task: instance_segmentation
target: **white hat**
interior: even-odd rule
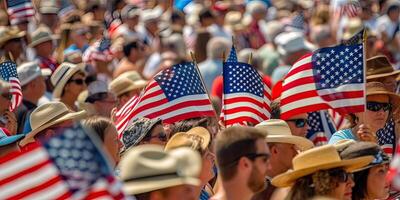
[[[133,195],[145,193],[171,187],[187,184],[197,186],[201,183],[198,177],[201,169],[201,159],[199,153],[187,147],[178,148],[167,152],[159,145],[153,145],[147,144],[134,147],[123,156],[120,164],[121,172],[120,178],[123,183],[123,190],[129,195]]]
[[[292,135],[291,131],[288,125],[284,120],[276,119],[271,119],[262,122],[255,126],[257,128],[268,133],[266,137],[267,144],[268,143],[284,143],[293,144],[297,146],[300,150],[304,151],[310,149],[314,147],[313,143],[309,140],[303,137]]]
[[[36,78],[40,76],[50,76],[51,74],[51,70],[49,69],[40,69],[38,63],[33,61],[34,62],[28,62],[24,63],[17,67],[17,72],[18,76],[21,86],[23,86],[27,84]]]
[[[109,91],[108,92],[108,87],[107,83],[106,83],[103,81],[95,81],[91,83],[88,86],[88,96],[89,96],[100,93],[108,93]]]
[[[276,36],[275,40],[275,44],[277,44],[278,48],[277,47],[278,52],[282,55],[286,55],[297,51],[305,49],[306,50],[311,50],[313,49],[313,45],[306,41],[303,33],[294,31],[292,32],[283,32]]]
[[[84,69],[85,65],[79,64],[78,65],[66,62],[64,62],[54,71],[51,77],[51,83],[52,83],[54,87],[53,94],[54,98],[60,98],[65,85],[66,85],[70,78],[76,73],[80,71],[84,72],[85,73]]]

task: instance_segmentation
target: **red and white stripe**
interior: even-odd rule
[[[333,121],[335,125],[337,130],[339,130],[343,128],[347,123],[347,119],[342,115],[337,112],[333,111],[335,110],[329,109],[328,108],[328,112],[332,118]]]
[[[9,82],[11,86],[10,91],[10,92],[12,95],[11,103],[10,105],[10,109],[11,113],[13,111],[21,104],[22,100],[22,91],[19,79],[15,77],[10,77]]]
[[[243,93],[223,94],[223,108],[221,112],[221,120],[223,120],[226,127],[234,125],[247,125],[247,121],[255,125],[261,122],[270,118],[271,108],[270,110],[271,96],[271,91],[267,85],[263,84],[264,86],[264,98],[248,93]]]
[[[388,171],[387,178],[390,183],[391,181],[391,186],[396,189],[399,190],[400,190],[400,143],[398,142],[396,147],[396,151],[390,164],[389,173]],[[389,154],[387,155],[391,155],[393,154]]]
[[[7,12],[9,16],[10,22],[13,25],[17,24],[22,21],[28,20],[34,16],[35,14],[35,10],[31,2],[26,2],[26,3],[13,7],[11,7],[7,8]]]
[[[138,102],[139,98],[138,96],[133,96],[130,100],[123,105],[116,113],[116,121],[115,123],[117,128],[118,134],[118,138],[120,139],[122,138],[122,134],[125,129],[129,123],[129,122],[133,117],[132,112],[133,114],[134,108]]]
[[[90,189],[87,194],[83,199],[109,200],[113,200],[126,199],[125,194],[122,192],[121,187],[122,189],[122,184],[117,180],[113,177],[109,177],[108,179],[105,178],[97,180]]]
[[[48,154],[45,149],[38,145],[36,145],[24,152],[12,153],[4,157],[0,158],[0,195],[1,199],[65,199],[71,196],[71,194],[67,185],[59,174],[58,169],[52,164]]]
[[[327,109],[331,108],[340,113],[357,112],[363,112],[365,103],[364,92],[364,84],[348,84],[332,89],[317,90],[312,68],[312,53],[301,58],[295,63],[286,76],[283,82],[280,109],[281,107],[281,118],[286,119],[298,114],[321,110]]]

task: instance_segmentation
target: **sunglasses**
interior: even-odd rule
[[[9,100],[13,99],[12,98],[12,94],[10,93],[2,93],[1,96],[6,99]]]
[[[386,112],[386,111],[390,111],[392,109],[392,105],[390,103],[386,103],[374,102],[371,101],[367,102],[367,109],[374,112],[377,112],[382,110]]]
[[[253,161],[259,157],[262,157],[263,162],[267,162],[270,156],[269,154],[265,153],[249,153],[251,154],[247,154],[243,156],[246,157]]]
[[[162,132],[158,134],[157,135],[148,137],[150,141],[152,138],[157,138],[161,141],[166,142],[168,140],[167,136],[165,132]]]
[[[285,121],[294,122],[296,127],[298,128],[302,128],[306,126],[305,125],[308,123],[308,119],[290,119]]]
[[[348,181],[350,179],[348,178],[354,179],[353,174],[351,173],[347,173],[346,171],[342,170],[335,170],[330,173],[331,176],[339,178],[338,179],[338,181],[344,183]]]
[[[79,85],[82,85],[87,82],[86,81],[85,79],[71,79],[67,82],[70,83],[72,82]]]

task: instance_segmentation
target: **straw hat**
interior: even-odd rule
[[[267,133],[266,139],[267,143],[284,143],[293,144],[295,145],[303,151],[310,149],[314,147],[314,144],[309,140],[303,137],[292,135],[291,131],[288,125],[284,120],[276,119],[271,119],[262,122],[255,126],[257,128],[263,131],[266,131]]]
[[[211,140],[211,136],[207,129],[206,129],[202,127],[195,127],[186,132],[180,132],[175,134],[170,138],[165,147],[166,151],[174,149],[185,146],[188,147],[195,147],[195,145],[200,143],[201,149],[201,150],[205,150],[209,145]]]
[[[143,88],[147,85],[147,81],[143,79],[141,75],[136,71],[127,71],[129,72],[125,72],[118,76],[117,78],[124,77],[129,79],[133,81],[138,88]]]
[[[277,176],[272,179],[272,184],[277,187],[287,187],[292,185],[296,180],[300,178],[314,173],[320,170],[326,170],[336,168],[343,168],[348,172],[352,172],[369,164],[373,160],[373,156],[364,156],[352,159],[342,160],[340,156],[336,149],[333,145],[323,145],[325,146],[316,147],[306,151],[299,154],[292,160],[293,166],[293,170],[289,170],[286,172]]]
[[[117,95],[115,96],[119,96],[125,93],[129,92],[133,90],[142,88],[140,84],[140,86],[136,85],[133,81],[125,77],[118,77],[109,83],[109,90],[114,93]]]
[[[400,70],[394,70],[393,66],[390,63],[386,56],[383,55],[379,55],[368,59],[367,60],[366,64],[367,68],[366,76],[367,80],[397,75],[400,73]]]
[[[26,31],[20,31],[17,27],[1,26],[0,29],[0,47],[1,47],[8,41],[13,39],[20,38],[24,37],[26,33],[24,32]]]
[[[30,120],[30,124],[32,128],[32,131],[28,133],[25,137],[20,143],[21,146],[24,146],[29,143],[34,141],[35,135],[49,127],[62,122],[69,120],[80,119],[86,115],[86,111],[74,112],[66,107],[65,103],[60,102],[49,102],[38,107],[31,113]]]
[[[53,38],[51,30],[48,27],[44,26],[40,26],[39,28],[34,31],[31,35],[31,42],[28,46],[32,48],[39,44],[49,41],[51,41],[55,38]]]
[[[366,84],[366,90],[367,88],[366,95],[366,96],[373,95],[377,95],[381,94],[388,95],[389,97],[389,101],[392,105],[393,107],[392,111],[395,112],[399,109],[400,101],[400,96],[392,92],[387,91],[383,83],[377,82],[370,82]]]
[[[129,195],[134,195],[186,184],[197,186],[201,183],[198,178],[201,168],[201,159],[199,154],[190,148],[183,147],[166,152],[163,150],[162,146],[156,145],[140,145],[129,150],[126,155],[122,157],[121,164],[121,179],[123,183],[123,190]]]
[[[84,65],[82,65],[78,64],[78,65],[66,62],[64,62],[54,71],[51,77],[51,83],[52,83],[54,87],[53,94],[54,98],[60,98],[65,85],[68,81],[76,72],[80,71],[84,72]]]

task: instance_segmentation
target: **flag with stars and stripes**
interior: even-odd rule
[[[201,77],[194,63],[190,62],[182,62],[184,63],[177,64],[160,72],[152,78],[144,90],[139,97],[138,101],[134,107],[130,112],[129,120],[136,118],[144,117],[152,119],[155,118],[161,118],[163,122],[169,124],[186,119],[200,117],[215,117],[215,112],[212,105],[202,81]],[[122,133],[124,129],[120,127],[128,125],[126,123],[122,122],[117,124],[117,129]]]
[[[378,130],[376,134],[376,135],[378,139],[378,144],[380,145],[384,152],[391,156],[394,152],[395,143],[396,139],[395,132],[395,123],[392,117],[385,125],[384,128]]]
[[[269,119],[271,110],[270,111],[271,92],[270,88],[264,83],[262,78],[258,71],[250,65],[245,63],[237,62],[236,52],[233,45],[230,54],[227,60],[223,65],[223,86],[222,109],[220,117],[226,127],[237,124],[244,125],[248,125],[250,123],[254,125],[263,121]]]
[[[26,21],[28,21],[35,16],[35,10],[31,1],[32,0],[8,0],[6,1],[7,7],[7,11],[11,25],[16,25],[21,22]]]
[[[349,113],[364,112],[365,100],[364,94],[365,90],[364,73],[364,65],[363,44],[357,45],[342,45],[320,49],[310,54],[305,55],[296,62],[285,77],[282,85],[281,106],[281,118],[286,119],[299,114],[321,110],[332,109],[343,115]]]
[[[93,63],[94,65],[94,61],[100,61],[107,62],[111,61],[114,57],[113,58],[113,54],[110,49],[111,44],[111,40],[109,38],[105,38],[105,37],[97,41],[86,50],[83,55],[82,58],[85,63]]]
[[[137,95],[135,95],[118,110],[115,115],[115,124],[117,128],[118,136],[119,139],[122,139],[122,134],[129,122],[133,117],[133,112],[135,107],[138,102],[139,98]]]
[[[341,115],[337,112],[333,111],[335,110],[329,109],[328,112],[330,115],[334,123],[337,130],[339,130],[345,127],[348,122],[348,120],[344,117],[346,116]]]
[[[322,110],[320,111],[312,112],[308,113],[308,124],[309,126],[306,137],[313,142],[315,146],[321,146],[327,144],[331,136],[336,132],[336,128],[330,115],[326,110]]]
[[[363,40],[364,34],[365,29],[364,28],[362,29],[350,38],[346,40],[343,40],[341,43],[345,45],[352,45],[361,44]]]
[[[1,78],[6,81],[10,83],[11,87],[10,89],[11,97],[10,111],[12,112],[13,111],[19,106],[22,101],[22,92],[20,82],[18,78],[17,71],[17,64],[11,61],[5,61],[0,64],[0,70]]]
[[[126,198],[122,190],[121,184],[116,178],[113,171],[103,153],[100,144],[95,144],[90,135],[83,130],[80,125],[74,125],[74,127],[68,128],[54,135],[53,137],[40,139],[27,149],[21,152],[13,152],[0,158],[0,195],[2,199],[122,199]]]

